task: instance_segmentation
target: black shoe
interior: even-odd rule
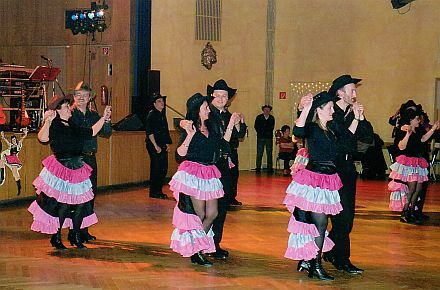
[[[208,267],[212,266],[212,262],[211,262],[204,257],[204,255],[199,252],[191,256],[191,261],[193,264],[197,264],[203,266]]]
[[[69,236],[68,238],[72,247],[73,246],[75,245],[78,249],[88,248],[83,244],[82,236],[80,232],[75,232],[73,230],[71,235],[69,232]]]
[[[365,271],[364,270],[359,268],[355,266],[348,260],[344,264],[340,265],[341,269],[339,269],[350,274],[361,274]]]
[[[229,251],[223,249],[219,247],[217,247],[217,252],[219,252],[226,256],[227,257],[229,257]]]
[[[208,255],[206,256],[212,257],[218,260],[226,260],[229,256],[229,252],[226,250],[222,249],[218,247],[217,248],[216,252],[206,254]]]
[[[270,169],[267,170],[268,175],[273,175],[274,174],[274,170],[270,168]]]
[[[335,278],[329,275],[328,275],[322,266],[321,262],[320,257],[316,259],[312,259],[310,262],[310,268],[308,276],[310,278],[317,278],[323,281],[333,281],[334,279]]]
[[[255,171],[256,174],[261,174],[261,169],[257,168]]]
[[[94,241],[96,240],[96,236],[91,235],[88,231],[88,228],[85,228],[81,230],[81,234],[82,240],[86,243],[90,241]]]
[[[61,240],[61,233],[59,232],[57,233],[52,235],[50,242],[52,246],[56,248],[58,250],[65,250],[68,248],[64,246]]]
[[[234,198],[230,203],[230,205],[235,206],[241,206],[242,204],[243,203]]]
[[[423,222],[427,221],[431,218],[427,215],[426,215],[419,211],[417,211],[416,214],[417,219]]]
[[[304,271],[309,272],[310,270],[310,261],[308,261],[300,260],[298,263],[297,270],[298,272],[302,272]]]

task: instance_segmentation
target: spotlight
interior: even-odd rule
[[[77,19],[79,18],[78,14],[72,14],[71,18],[72,20],[73,21],[79,20]]]
[[[86,19],[87,15],[87,13],[86,12],[82,12],[79,17],[80,17],[81,21],[82,20]]]
[[[103,9],[102,9],[98,11],[96,15],[98,15],[96,16],[102,18],[103,17],[105,13]]]
[[[89,11],[87,15],[89,19],[93,19],[95,16],[95,12],[94,11],[90,11],[90,13]]]
[[[96,31],[103,32],[108,28],[105,22],[105,15],[109,5],[105,5],[105,0],[100,5],[95,2],[91,2],[91,9],[81,9],[69,10],[65,11],[65,28],[71,30],[74,35],[80,34],[95,33]]]

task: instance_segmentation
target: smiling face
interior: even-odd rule
[[[333,119],[334,108],[334,104],[332,100],[324,105],[317,108],[317,113],[320,121],[321,120],[323,122],[327,122]]]
[[[353,83],[352,83],[345,85],[345,86],[338,90],[338,95],[346,104],[351,105],[357,101],[356,97],[357,97],[356,85]]]
[[[85,90],[79,90],[74,92],[74,99],[76,106],[80,107],[81,108],[85,108],[89,102],[90,100],[90,92]]]
[[[210,111],[207,100],[206,102],[205,100],[200,107],[199,116],[202,123],[202,125],[204,121],[208,119]]]
[[[228,92],[223,90],[214,90],[214,91],[212,94],[213,98],[211,102],[217,109],[222,110],[223,110],[226,105],[228,101]]]
[[[61,106],[61,108],[56,110],[59,115],[61,119],[66,120],[67,120],[72,116],[70,106],[68,103],[63,103]]]

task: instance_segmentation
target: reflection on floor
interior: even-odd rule
[[[31,216],[26,210],[28,203],[0,207],[0,288],[5,289],[220,289],[320,289],[324,286],[333,289],[440,289],[440,280],[438,273],[440,227],[440,184],[430,184],[425,210],[432,219],[424,225],[400,224],[398,214],[388,211],[387,181],[359,181],[355,227],[352,236],[352,263],[365,269],[364,275],[354,276],[336,271],[330,264],[324,263],[325,267],[336,279],[333,283],[307,279],[306,274],[296,272],[296,262],[283,258],[288,236],[286,229],[290,215],[281,203],[290,178],[279,176],[256,175],[251,172],[241,172],[239,188],[239,200],[245,204],[229,212],[224,233],[223,247],[231,251],[229,261],[214,261],[214,266],[210,268],[196,266],[169,250],[169,239],[172,231],[171,218],[175,203],[172,199],[160,200],[148,198],[146,189],[138,188],[101,193],[97,196],[96,209],[100,222],[89,230],[99,238],[96,242],[87,245],[88,249],[79,250],[72,248],[66,251],[54,251],[50,245],[48,236],[30,231]],[[67,245],[66,232],[62,237]]]

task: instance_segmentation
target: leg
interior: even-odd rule
[[[257,147],[256,164],[256,169],[258,173],[261,169],[262,158],[264,149],[264,139],[260,138],[257,138]]]
[[[166,150],[163,150],[160,154],[160,170],[158,176],[158,187],[159,191],[158,192],[163,196],[164,194],[166,199],[166,195],[163,192],[162,188],[167,174],[168,166],[168,154]]]
[[[162,174],[160,166],[161,162],[160,154],[158,154],[154,148],[150,148],[150,146],[147,147],[150,158],[150,179],[149,196],[158,198],[161,191],[160,179]]]
[[[64,222],[70,210],[71,206],[67,204],[60,203],[58,206],[57,213],[59,221],[59,228],[57,232],[58,233],[53,234],[51,238],[50,242],[52,246],[59,250],[62,250],[67,249],[63,244],[61,238],[61,231],[63,227]]]
[[[266,150],[267,162],[267,166],[269,173],[273,172],[273,158],[272,154],[273,148],[273,139],[271,138],[269,139],[265,139]]]
[[[92,184],[92,189],[94,194],[94,198],[89,202],[85,204],[85,210],[83,210],[83,213],[90,213],[90,214],[94,212],[94,203],[97,192],[97,165],[96,156],[94,155],[86,155],[84,156],[83,157],[83,161],[91,167],[92,169],[90,180]],[[88,228],[84,228],[81,232],[82,232],[82,237],[85,242],[92,241],[96,240],[96,236],[92,235],[88,232]],[[85,216],[84,214],[83,217]]]
[[[17,195],[18,197],[21,193],[21,183],[19,171],[19,168],[15,166],[12,166],[11,169],[15,182],[16,180],[17,188]]]
[[[76,245],[78,249],[79,248],[87,248],[83,245],[83,241],[80,229],[83,220],[84,214],[84,205],[86,204],[79,204],[75,206],[75,209],[72,217],[73,227],[73,236],[69,236],[70,241],[71,245]]]
[[[238,153],[236,149],[231,149],[231,160],[234,164],[235,166],[234,167],[230,169],[231,179],[231,204],[234,205],[241,205],[241,202],[238,201],[236,197],[237,197],[238,186],[239,170],[239,166]]]

